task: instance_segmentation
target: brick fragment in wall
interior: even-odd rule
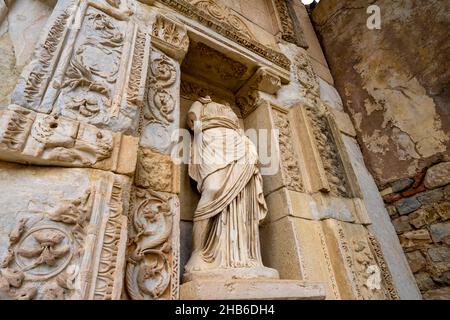
[[[450,262],[450,248],[446,246],[436,246],[428,249],[428,254],[432,261],[437,262]]]
[[[412,212],[416,210],[421,207],[421,205],[419,201],[415,198],[405,198],[407,199],[402,199],[396,202],[395,205],[399,214],[404,215]]]
[[[435,243],[442,242],[449,244],[450,244],[450,222],[446,222],[444,223],[438,223],[431,225],[430,226],[430,230],[432,238]]]
[[[414,183],[412,184],[411,188],[416,188],[421,184],[422,184],[424,178],[426,173],[427,172],[423,171],[415,175],[413,179],[414,179]]]
[[[400,192],[408,188],[414,183],[414,179],[410,178],[403,178],[399,180],[398,180],[391,184],[392,192]]]
[[[446,162],[442,162],[431,167],[427,170],[424,181],[425,186],[429,189],[433,189],[439,187],[444,186],[450,183],[450,161]]]
[[[401,196],[404,197],[409,197],[413,196],[418,193],[426,191],[426,189],[424,185],[420,185],[416,188],[412,189],[401,192]]]

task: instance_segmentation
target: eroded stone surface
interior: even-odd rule
[[[430,189],[433,189],[450,183],[450,162],[442,162],[428,169],[425,178],[424,182],[426,187]]]

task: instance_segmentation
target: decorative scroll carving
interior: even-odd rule
[[[320,92],[319,81],[311,63],[310,59],[306,51],[300,51],[294,60],[293,71],[296,79],[300,84],[302,88],[300,94],[309,99],[313,99],[320,96]]]
[[[121,150],[124,148],[137,150],[137,138],[128,137],[124,138],[122,134],[99,129],[94,126],[85,124],[69,119],[55,115],[48,115],[39,113],[13,105],[0,112],[0,158],[10,161],[25,162],[38,164],[72,166],[77,167],[92,167],[109,169],[127,174],[134,173],[135,155],[126,159],[121,159]]]
[[[292,145],[293,141],[289,118],[288,114],[273,108],[273,113],[275,126],[279,129],[279,142],[283,179],[288,189],[300,192],[304,191],[299,164],[298,163],[297,156],[294,152]]]
[[[179,12],[186,17],[190,18],[212,29],[221,35],[230,39],[261,56],[283,68],[289,71],[290,63],[288,58],[281,53],[265,46],[260,43],[252,37],[250,32],[246,26],[242,22],[239,18],[229,14],[230,11],[224,7],[217,5],[216,1],[196,0],[160,0],[162,3]]]
[[[92,210],[93,198],[89,190],[80,197],[72,200],[63,200],[55,207],[42,215],[40,219],[22,218],[9,234],[9,246],[7,254],[2,262],[0,272],[0,281],[7,284],[3,289],[12,299],[27,300],[36,298],[51,299],[63,299],[67,297],[80,298],[80,293],[73,285],[65,284],[61,285],[61,280],[65,275],[69,275],[74,279],[78,274],[78,270],[75,266],[80,261],[79,257],[83,250],[83,246],[86,233],[86,228]],[[45,281],[45,287],[41,290],[39,284]]]
[[[139,76],[136,63],[145,67],[145,63],[136,60],[139,56],[143,57],[142,44],[147,42],[136,35],[137,25],[128,18],[130,14],[129,1],[121,1],[89,0],[91,1],[60,2],[49,20],[44,40],[39,45],[29,66],[25,68],[12,96],[13,103],[39,112],[52,113],[93,124],[99,127],[132,133],[137,125],[139,112],[136,89],[144,85],[140,79],[145,79],[145,75]]]
[[[160,51],[152,50],[148,75],[148,89],[146,95],[142,123],[143,121],[143,133],[141,139],[141,146],[152,148],[162,153],[166,153],[170,150],[171,142],[171,131],[178,127],[178,123],[174,120],[179,118],[178,103],[179,105],[178,96],[179,80],[178,67],[175,61]]]
[[[134,300],[155,299],[178,299],[178,266],[178,230],[174,229],[179,215],[179,204],[177,196],[165,193],[155,192],[149,189],[136,189],[134,202],[135,206],[131,212],[130,220],[131,224],[129,234],[130,242],[126,275],[126,286],[129,297]]]
[[[64,97],[62,102],[66,107],[74,112],[79,116],[91,119],[93,121],[99,118],[107,122],[110,115],[108,111],[112,106],[112,97],[114,86],[118,78],[120,58],[124,42],[124,34],[110,17],[100,12],[91,12],[86,15],[86,39],[76,48],[64,77],[64,81],[61,85],[61,95]],[[98,60],[103,60],[100,64]]]
[[[390,278],[390,274],[385,265],[383,266],[384,259],[375,238],[368,233],[362,226],[356,226],[363,229],[362,233],[352,229],[346,232],[340,222],[336,222],[338,242],[345,262],[346,267],[350,273],[353,289],[357,299],[398,299],[398,295],[392,283],[392,278]]]
[[[122,249],[122,245],[123,241],[126,236],[127,218],[123,215],[124,211],[122,186],[119,181],[114,181],[111,192],[109,216],[106,222],[103,237],[103,245],[100,252],[100,257],[95,289],[93,298],[96,300],[106,300],[117,299],[120,292],[113,293],[115,282],[122,281],[122,276],[121,271],[117,269],[118,261],[123,258],[119,255],[125,253]]]
[[[305,108],[312,125],[313,133],[316,141],[316,145],[319,152],[330,188],[330,194],[336,196],[351,197],[350,189],[337,145],[330,128],[326,114],[316,106],[312,106],[306,105]]]
[[[289,9],[288,5],[285,0],[273,0],[276,9],[278,14],[278,21],[281,31],[281,38],[286,41],[293,43],[301,47],[308,47],[304,39],[302,34],[296,34],[294,27],[294,23],[289,13]]]
[[[51,66],[55,59],[57,50],[64,36],[67,31],[67,27],[70,21],[70,18],[74,8],[70,7],[57,16],[53,24],[49,30],[47,37],[42,45],[37,50],[35,54],[37,59],[30,68],[31,70],[25,82],[23,90],[24,105],[29,106],[33,108],[37,108],[41,100],[41,97],[51,75]]]
[[[127,95],[128,102],[136,105],[141,107],[143,103],[143,99],[144,91],[143,89],[145,80],[145,70],[147,66],[146,62],[146,58],[149,53],[150,49],[150,36],[145,32],[138,28],[136,33],[136,37],[134,50],[133,55],[131,68],[129,76],[128,84]]]
[[[375,237],[370,233],[368,238],[371,246],[372,252],[373,252],[378,265],[380,268],[382,277],[388,294],[391,300],[399,300],[400,298],[393,282],[392,276],[386,263],[382,252],[379,244]]]
[[[323,252],[325,260],[327,271],[334,297],[337,299],[341,298],[341,296],[339,293],[338,287],[334,273],[333,267],[331,261],[330,255],[329,255],[325,237],[322,229],[320,225],[317,225],[317,232],[320,238],[320,242]]]
[[[177,59],[178,61],[182,60],[188,49],[189,43],[189,39],[186,28],[180,23],[171,18],[158,14],[152,28],[152,41],[156,47],[164,52],[173,58]]]
[[[255,38],[249,28],[242,19],[241,19],[228,8],[218,3],[214,0],[188,0],[188,2],[195,6],[198,9],[206,13],[211,17],[216,19],[222,23],[233,28],[234,31],[241,34],[250,39],[254,39]]]

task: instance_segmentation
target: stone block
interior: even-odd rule
[[[430,230],[433,241],[437,243],[439,242],[448,241],[450,237],[450,222],[446,222],[444,223],[440,223],[434,224],[430,226]]]
[[[416,210],[421,207],[421,205],[419,201],[415,198],[409,198],[405,199],[402,199],[396,202],[395,205],[399,214],[404,215],[412,212]]]
[[[414,179],[410,178],[404,178],[399,180],[398,180],[391,184],[391,185],[393,192],[400,192],[406,189],[411,186],[414,182]]]
[[[424,272],[420,272],[416,274],[415,275],[415,276],[417,283],[418,286],[421,291],[425,291],[436,288],[436,285],[433,280],[428,273]]]
[[[437,246],[435,247],[429,248],[427,252],[432,261],[437,262],[449,262],[450,260],[450,249],[449,247],[441,246]]]
[[[138,158],[136,170],[135,183],[138,186],[153,189],[151,190],[175,193],[179,193],[180,189],[180,167],[173,162],[171,156],[167,155],[145,148],[140,148],[137,158]]]
[[[444,195],[442,189],[437,189],[422,193],[421,193],[416,196],[417,200],[423,205],[432,205],[436,204],[443,199]]]
[[[120,299],[125,269],[125,250],[127,242],[127,227],[128,197],[131,185],[131,178],[100,170],[80,168],[32,167],[6,163],[0,163],[0,207],[3,208],[0,217],[0,257],[3,277],[5,277],[4,270],[8,269],[12,277],[21,281],[14,286],[21,288],[9,289],[9,293],[12,298],[43,299],[96,299],[103,300]]]
[[[273,280],[258,279],[250,280],[237,280],[201,280],[191,281],[183,284],[180,288],[180,298],[183,300],[280,300],[321,300],[325,298],[325,286],[321,283],[311,283],[303,281],[273,279]]]
[[[430,208],[424,209],[422,208],[414,212],[409,215],[409,222],[417,229],[434,222],[435,221],[439,218],[439,217],[433,209],[434,208]]]
[[[335,87],[331,85],[327,82],[320,78],[319,77],[320,92],[320,96],[321,100],[322,100],[333,109],[339,111],[343,112],[344,111],[343,107],[343,103],[341,98],[338,92]]]
[[[421,270],[422,268],[426,266],[426,261],[422,254],[419,250],[418,250],[407,253],[406,252],[407,259],[413,273],[417,273],[416,272]]]
[[[338,127],[341,132],[350,136],[354,137],[356,136],[356,132],[352,122],[348,114],[342,111],[337,110],[335,109],[331,109],[332,114],[333,113],[336,123]]]
[[[427,188],[432,189],[449,184],[450,182],[450,161],[448,162],[442,162],[431,167],[427,171],[425,176],[424,183]]]
[[[409,218],[406,216],[402,216],[393,220],[392,221],[392,222],[397,233],[398,234],[400,234],[410,230],[412,230],[412,228],[409,222]]]
[[[423,294],[423,299],[426,300],[450,300],[450,287],[445,287],[443,288],[436,289],[430,290],[428,291]]]

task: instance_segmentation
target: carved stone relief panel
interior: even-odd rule
[[[132,199],[132,207],[130,211],[129,244],[127,256],[126,279],[126,292],[129,298],[135,300],[178,299],[179,291],[179,205],[178,195],[154,191],[150,189],[134,188]]]
[[[147,83],[147,91],[144,104],[144,108],[141,120],[141,137],[140,144],[142,147],[151,148],[161,153],[169,154],[172,144],[171,139],[172,135],[179,125],[179,97],[180,75],[179,66],[178,62],[156,49],[151,49],[150,62]]]
[[[35,112],[15,105],[12,105],[0,112],[0,159],[16,162],[75,167],[90,167],[113,171],[129,175],[133,174],[136,164],[138,138],[116,133],[54,114],[50,115]]]
[[[122,289],[122,281],[124,276],[127,220],[128,197],[130,185],[130,178],[92,169],[71,169],[36,167],[26,167],[19,165],[0,163],[0,175],[3,182],[0,188],[4,197],[0,198],[0,204],[3,209],[0,227],[0,290],[12,299],[97,299],[104,300],[119,299]]]
[[[202,24],[216,32],[268,60],[285,70],[289,70],[290,66],[290,61],[286,56],[279,52],[262,44],[255,39],[251,31],[244,21],[225,6],[213,0],[158,0],[162,3],[186,17]]]
[[[145,65],[143,58],[148,50],[150,38],[130,19],[132,2],[128,1],[113,1],[87,0],[78,2],[60,1],[53,13],[44,32],[31,63],[25,68],[13,94],[12,102],[21,106],[45,113],[53,113],[113,130],[133,133],[137,127],[139,111],[138,104],[143,92],[140,88],[143,84]]]
[[[348,285],[350,292],[349,299],[398,299],[398,295],[392,282],[392,277],[386,265],[378,244],[374,237],[370,235],[364,226],[332,220],[327,220],[324,225],[325,231],[328,234],[328,244],[332,249],[335,244],[338,250],[333,252],[332,258],[334,267],[336,273],[341,275],[345,284],[341,283],[342,291]],[[331,234],[335,235],[332,237],[338,241],[334,242],[329,236]]]
[[[283,40],[293,43],[301,47],[306,48],[308,45],[304,39],[303,34],[300,29],[297,29],[297,33],[295,32],[293,20],[289,11],[290,10],[289,5],[286,0],[271,0],[276,10],[277,20],[280,30],[281,30],[280,35]]]
[[[181,62],[189,47],[189,36],[188,38],[186,27],[174,19],[161,14],[157,14],[153,23],[152,30],[152,43],[159,49],[173,58]]]
[[[276,108],[272,108],[273,119],[275,127],[279,129],[279,139],[278,137],[281,162],[282,174],[285,186],[292,191],[304,192],[304,189],[302,181],[302,176],[299,164],[299,157],[293,146],[296,142],[292,132],[288,111]]]
[[[309,106],[305,106],[306,112],[309,118],[315,140],[322,162],[329,185],[331,195],[349,197],[351,196],[350,191],[338,150],[337,149],[336,142],[330,129],[326,115],[315,107]]]
[[[298,52],[294,59],[292,67],[292,71],[294,74],[295,80],[300,84],[301,88],[300,94],[305,97],[313,100],[315,98],[320,96],[320,87],[318,78],[314,70],[311,62],[307,52],[303,50]]]

